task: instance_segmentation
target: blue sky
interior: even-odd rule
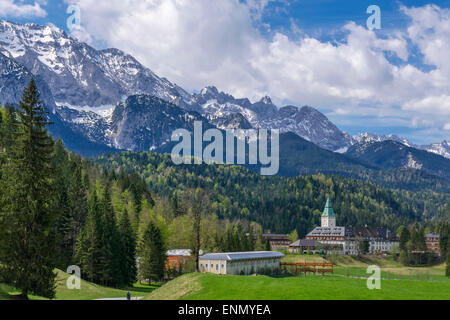
[[[68,3],[77,3],[81,12],[81,32],[72,34],[98,48],[116,47],[132,54],[158,74],[181,85],[189,91],[197,91],[208,84],[239,97],[245,96],[255,100],[267,94],[278,104],[311,105],[322,111],[342,129],[352,134],[359,132],[392,133],[404,136],[416,143],[427,143],[450,139],[450,86],[450,70],[445,58],[450,56],[449,40],[450,0],[433,1],[299,0],[218,0],[214,1],[200,0],[147,0],[112,0],[108,1],[88,0],[54,0],[24,1],[0,0],[0,16],[12,21],[45,24],[51,23],[69,32],[66,24]],[[381,30],[368,31],[366,27],[366,8],[371,5],[378,5],[381,10]],[[31,10],[18,14],[19,6],[36,4],[46,12],[45,16]]]

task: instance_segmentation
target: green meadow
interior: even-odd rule
[[[351,257],[327,257],[327,261],[321,256],[287,255],[283,261],[289,262],[300,261],[314,262],[333,261],[335,266],[333,275],[287,275],[274,277],[258,275],[248,276],[239,276],[204,274],[195,273],[182,276],[166,284],[149,295],[146,299],[219,300],[345,300],[398,300],[407,299],[416,300],[420,299],[429,300],[450,300],[450,279],[444,276],[444,264],[432,267],[404,267],[390,258],[370,257],[355,258]],[[377,265],[381,267],[381,290],[368,290],[367,281],[364,277],[368,265]]]
[[[91,283],[87,281],[81,280],[81,286],[79,290],[75,289],[72,290],[68,289],[66,283],[69,276],[68,274],[60,270],[56,270],[57,275],[56,278],[56,293],[55,300],[88,300],[114,298],[125,298],[127,293],[130,292],[133,299],[137,297],[143,297],[147,295],[157,288],[156,286],[150,286],[146,284],[142,284],[136,283],[133,288],[125,289],[118,289],[106,287]],[[11,300],[16,299],[20,292],[16,289],[8,285],[0,283],[0,300]],[[32,300],[45,300],[41,297],[31,295],[28,297]]]
[[[57,269],[56,286],[56,300],[85,300],[115,298],[125,298],[128,291],[135,297],[144,297],[149,300],[303,300],[400,300],[404,299],[445,300],[450,300],[450,278],[444,276],[445,264],[428,267],[406,267],[396,262],[391,258],[386,258],[374,256],[356,257],[342,256],[331,256],[293,255],[289,254],[284,258],[284,262],[322,262],[329,261],[335,264],[333,275],[284,275],[275,277],[258,275],[248,276],[238,276],[192,273],[184,275],[166,283],[162,287],[136,283],[133,288],[125,289],[117,289],[102,286],[81,280],[81,290],[68,290],[66,284],[69,275]],[[368,290],[364,277],[368,265],[377,265],[381,267],[381,290]],[[6,300],[17,299],[19,291],[10,286],[0,283],[0,300]],[[45,299],[37,296],[29,296],[34,300],[40,300]]]
[[[202,300],[400,300],[404,299],[445,300],[450,299],[450,281],[444,280],[432,282],[413,280],[382,280],[380,290],[369,290],[366,286],[366,280],[334,276],[294,276],[280,277],[258,276],[224,276],[197,273],[182,276],[154,291],[147,299],[163,299]]]

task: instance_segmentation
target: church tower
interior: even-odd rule
[[[333,210],[330,198],[328,198],[321,218],[321,227],[336,227],[336,219],[335,214]]]

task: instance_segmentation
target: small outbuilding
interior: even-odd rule
[[[192,250],[190,249],[173,249],[175,250],[170,250],[166,252],[167,259],[166,260],[166,270],[174,270],[181,271],[183,272],[186,266],[190,261],[194,261],[194,257],[192,255]],[[203,254],[203,250],[199,250],[199,255]],[[192,265],[195,266],[195,263]]]
[[[281,260],[285,255],[281,253],[272,251],[257,251],[253,252],[243,252],[221,253],[211,253],[200,256],[199,267],[200,272],[207,272],[217,274],[246,275],[255,274],[278,274],[281,270]]]
[[[316,246],[318,242],[317,240],[311,239],[301,239],[289,245],[289,252],[294,253],[306,254],[307,253],[316,253]]]

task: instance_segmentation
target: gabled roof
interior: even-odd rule
[[[284,234],[262,234],[262,237],[267,238],[274,238],[283,239],[288,238],[288,235]]]
[[[330,237],[343,237],[346,235],[345,232],[345,227],[317,227],[306,236],[323,237],[327,236]]]
[[[239,260],[260,259],[281,258],[285,255],[279,252],[267,251],[256,251],[254,252],[242,252],[220,253],[209,253],[204,255],[200,257],[200,260],[229,260],[227,261],[234,260]]]
[[[330,198],[327,198],[327,200],[322,216],[330,216],[334,217],[335,215]]]
[[[167,256],[191,256],[192,252],[192,250],[190,249],[175,249],[171,250],[168,250],[166,253]],[[199,255],[202,255],[203,253],[203,251],[201,250],[199,250]]]
[[[346,232],[346,237],[348,238],[357,239],[355,238],[369,239],[392,240],[396,240],[396,235],[388,229],[383,227],[377,227],[373,228],[365,227],[347,227]]]
[[[313,239],[301,239],[289,245],[289,247],[313,247],[315,246],[317,241]]]

